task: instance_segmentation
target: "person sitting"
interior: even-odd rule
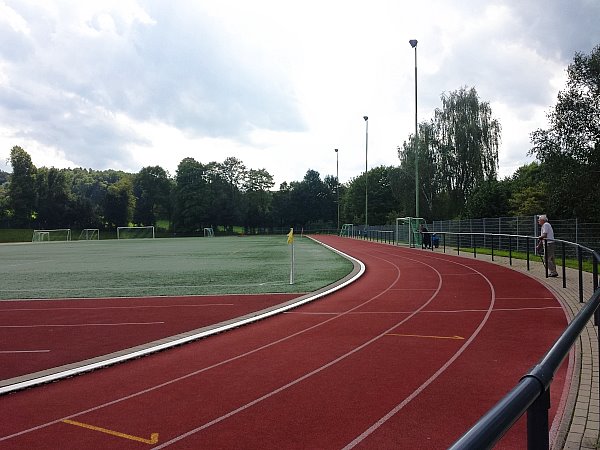
[[[420,227],[420,232],[422,236],[422,248],[428,249],[426,248],[432,249],[431,234],[430,234],[428,229],[427,228],[423,223]]]

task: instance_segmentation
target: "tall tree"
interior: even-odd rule
[[[104,220],[111,226],[117,227],[120,226],[129,226],[133,218],[133,213],[135,206],[135,197],[133,193],[133,187],[132,176],[128,174],[109,186],[104,201]]]
[[[424,198],[426,207],[423,214],[428,218],[439,215],[440,206],[446,210],[446,218],[460,215],[467,198],[485,181],[495,180],[497,176],[498,154],[501,132],[500,123],[492,117],[492,112],[489,103],[480,101],[475,88],[462,88],[457,91],[441,95],[442,107],[436,109],[433,120],[419,124],[419,144],[418,149],[420,192],[419,199]],[[409,173],[414,172],[414,135],[399,150],[400,165]]]
[[[215,163],[216,177],[215,181],[219,184],[223,182],[227,185],[227,189],[223,189],[219,186],[215,192],[221,198],[217,205],[217,211],[222,218],[221,222],[230,229],[233,225],[238,224],[243,220],[246,205],[242,201],[242,191],[248,172],[246,167],[241,160],[234,157],[229,157],[219,164]]]
[[[291,194],[291,200],[295,208],[296,215],[293,218],[294,223],[298,225],[305,225],[322,221],[333,221],[333,208],[331,204],[333,197],[326,184],[321,180],[319,172],[312,170],[308,170],[302,181],[294,185]]]
[[[133,219],[134,223],[141,225],[155,225],[158,218],[166,219],[170,219],[170,200],[171,182],[167,173],[161,166],[149,166],[141,169],[134,178],[133,183],[133,191],[136,198],[136,204]]]
[[[183,159],[178,166],[175,178],[175,191],[174,198],[175,202],[174,217],[174,226],[176,231],[189,231],[200,230],[205,226],[211,226],[207,219],[207,214],[209,203],[209,191],[207,170],[206,166],[193,159],[188,157]]]
[[[266,227],[270,225],[269,217],[271,213],[272,195],[270,191],[274,184],[273,180],[273,176],[264,169],[257,169],[259,170],[250,169],[247,174],[244,186],[244,195],[246,207],[246,216],[245,223],[246,227],[254,228],[262,226]]]
[[[459,204],[463,204],[464,200],[483,182],[496,179],[498,163],[498,151],[501,128],[499,122],[492,118],[492,111],[488,102],[480,102],[475,88],[468,89],[462,88],[447,95],[442,95],[442,109],[437,109],[435,113],[436,138],[436,153],[441,181],[448,192],[456,197]]]
[[[546,173],[547,189],[548,213],[556,217],[577,217],[582,219],[600,221],[600,196],[596,189],[591,188],[591,181],[597,179],[600,172],[600,44],[588,55],[577,53],[567,70],[568,79],[566,88],[560,92],[554,109],[548,114],[549,128],[536,130],[531,137],[533,146],[530,153],[537,157]]]
[[[35,221],[37,226],[41,228],[69,228],[73,226],[72,220],[73,216],[71,212],[71,190],[68,180],[66,171],[54,168],[47,168],[43,167],[37,170],[36,180],[37,202],[37,216]]]
[[[13,169],[10,183],[8,188],[9,206],[12,218],[12,227],[29,227],[34,217],[36,197],[35,184],[35,180],[37,169],[33,164],[30,156],[25,150],[18,146],[16,146],[11,149],[9,161]]]

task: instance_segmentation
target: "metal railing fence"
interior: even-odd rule
[[[539,236],[539,227],[536,214],[532,216],[521,216],[454,220],[434,221],[428,226],[429,231],[440,232],[448,232],[489,233],[498,234]],[[563,220],[550,220],[555,235],[568,242],[572,242],[596,250],[600,250],[600,223],[583,223],[576,219],[567,219]]]

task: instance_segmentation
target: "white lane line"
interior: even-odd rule
[[[43,353],[50,352],[50,350],[0,350],[0,354],[10,354],[29,353]]]
[[[343,288],[360,278],[365,272],[365,266],[361,261],[323,243],[316,241],[320,244],[356,263],[359,267],[358,272],[344,282],[329,289],[301,299],[296,302],[238,322],[221,326],[214,329],[176,340],[170,343],[158,345],[152,348],[93,364],[78,369],[66,371],[37,379],[11,385],[4,388],[0,386],[0,395],[29,387],[63,378],[87,371],[135,358],[164,349],[169,348],[204,337],[215,334],[269,317],[325,296]],[[129,400],[174,384],[205,372],[264,350],[308,332],[342,316],[336,316],[284,337],[225,360],[148,388],[78,412],[8,435],[0,437],[0,442],[4,441],[60,423],[66,419],[70,419],[114,405]],[[369,303],[372,299],[364,303]]]
[[[83,327],[106,326],[117,326],[140,325],[149,325],[164,324],[165,322],[162,321],[158,322],[137,322],[115,323],[105,323],[71,324],[49,324],[27,325],[0,325],[0,328],[31,328],[54,327]]]
[[[220,306],[235,306],[235,304],[219,303],[214,304],[210,304],[188,305],[184,304],[176,305],[148,305],[126,306],[117,306],[95,307],[69,307],[47,308],[23,308],[1,309],[0,310],[3,313],[15,311],[48,311],[81,310],[100,310],[123,309],[134,309],[157,308],[191,307]]]
[[[483,278],[489,286],[491,298],[485,315],[480,322],[478,326],[464,344],[456,351],[452,357],[424,382],[407,397],[358,436],[344,447],[343,450],[350,450],[363,441],[390,419],[394,416],[419,395],[454,363],[467,349],[483,329],[492,314],[496,298],[496,292],[493,284],[489,278],[474,268],[454,261],[451,262],[467,268]],[[435,270],[436,269],[423,262],[423,264],[428,266]]]
[[[214,284],[210,283],[201,285],[172,285],[150,286],[135,286],[113,287],[99,287],[77,288],[42,288],[20,289],[0,289],[0,292],[12,293],[31,292],[69,292],[73,291],[77,292],[102,291],[143,290],[177,289],[186,289],[190,288],[197,289],[211,287],[209,288],[217,287],[228,288],[245,287],[268,286],[273,286],[284,285],[287,283],[276,281],[278,282],[267,282],[240,284]]]
[[[354,315],[388,315],[411,314],[415,311],[356,311],[349,314]],[[420,311],[420,313],[427,314],[436,314],[478,312],[476,313],[486,312],[488,309],[463,309],[459,310],[434,310]],[[506,311],[546,310],[557,309],[563,309],[559,306],[549,306],[545,307],[532,307],[510,308],[494,308],[493,312]],[[309,315],[332,315],[343,314],[340,312],[311,312],[291,311],[284,314]]]

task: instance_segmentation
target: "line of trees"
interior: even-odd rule
[[[398,148],[399,166],[372,167],[367,176],[369,199],[369,224],[393,223],[396,217],[413,216],[415,209],[415,159],[419,161],[421,215],[429,221],[439,219],[489,217],[546,213],[552,218],[576,218],[600,223],[600,193],[595,183],[600,173],[600,45],[589,55],[577,54],[568,69],[568,83],[548,117],[550,127],[532,132],[530,153],[538,160],[521,167],[509,178],[498,180],[497,175],[501,125],[493,116],[489,103],[480,100],[475,88],[463,88],[441,96],[441,105],[430,120],[419,123],[419,140],[412,135]],[[273,176],[264,169],[248,169],[243,162],[233,157],[205,164],[188,157],[180,162],[173,177],[160,166],[145,167],[135,174],[112,170],[36,168],[25,150],[17,146],[12,148],[9,161],[13,169],[12,174],[0,171],[0,226],[15,228],[112,228],[125,225],[161,225],[176,233],[190,233],[208,226],[230,229],[241,225],[249,231],[261,228],[283,228],[291,226],[322,228],[337,228],[338,192],[341,223],[364,224],[365,180],[364,173],[339,186],[334,176],[328,175],[322,179],[318,172],[309,169],[301,181],[284,182],[274,191]]]

